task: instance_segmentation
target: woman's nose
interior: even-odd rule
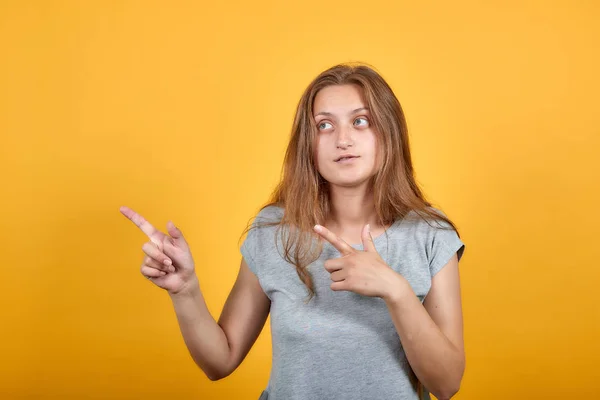
[[[353,141],[352,141],[350,129],[345,127],[342,127],[338,129],[337,145],[338,148],[342,148],[344,149],[353,145]]]

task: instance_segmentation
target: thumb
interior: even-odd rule
[[[185,245],[187,244],[180,229],[176,227],[172,221],[168,221],[167,226],[167,231],[172,238],[175,244],[178,245]]]
[[[370,225],[368,224],[363,227],[362,236],[363,245],[364,251],[371,252],[377,252],[370,231]]]

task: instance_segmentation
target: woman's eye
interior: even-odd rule
[[[358,117],[360,118],[355,119],[354,124],[356,126],[368,126],[368,121],[367,119],[363,117]]]
[[[318,124],[318,128],[321,130],[327,129],[331,127],[332,125],[328,122],[322,122]]]

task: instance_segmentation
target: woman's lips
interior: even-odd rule
[[[361,156],[355,156],[353,157],[349,157],[343,158],[338,161],[336,161],[336,163],[347,164],[347,163],[351,163],[355,160]]]

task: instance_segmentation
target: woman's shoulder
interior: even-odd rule
[[[460,261],[463,254],[465,246],[456,229],[447,221],[451,221],[456,226],[455,222],[450,220],[445,212],[438,208],[431,206],[426,211],[420,210],[412,210],[401,220],[397,229],[394,233],[398,243],[401,243],[402,253],[402,258],[412,251],[416,258],[427,259],[431,267],[430,271],[432,277],[444,265],[447,263],[452,254],[457,253]]]
[[[404,220],[416,223],[429,224],[447,224],[444,218],[448,218],[445,212],[444,212],[439,208],[433,206],[429,206],[425,208],[428,211],[411,209],[404,218]]]
[[[443,218],[449,218],[441,209],[431,206],[427,207],[428,213],[427,213],[422,210],[410,210],[405,216],[398,218],[397,223],[401,231],[412,231],[414,235],[423,236],[435,235],[438,230],[454,230],[452,226]]]
[[[278,226],[282,219],[284,212],[284,208],[275,204],[268,204],[261,207],[253,216],[250,221],[250,225],[249,227],[251,231],[257,230],[262,231],[274,229]]]
[[[255,220],[259,223],[273,223],[281,221],[284,213],[284,208],[276,204],[267,204],[260,209],[256,215]]]

